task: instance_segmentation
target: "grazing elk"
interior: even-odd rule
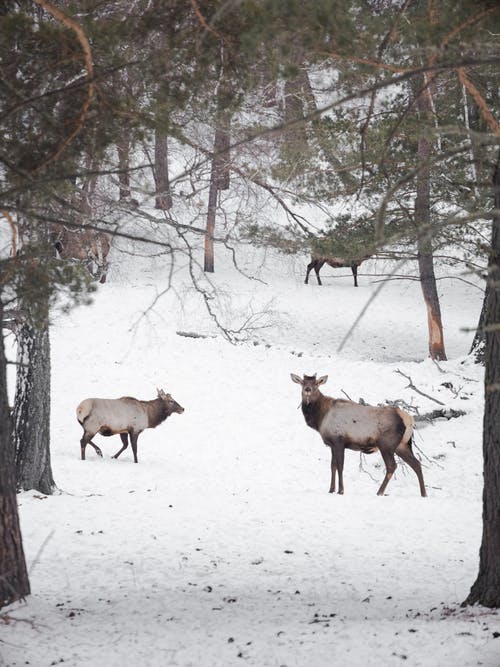
[[[307,270],[305,280],[305,284],[308,284],[309,274],[314,269],[317,279],[318,285],[322,285],[319,272],[325,263],[334,268],[350,267],[352,271],[354,279],[354,286],[358,287],[357,276],[357,270],[361,263],[369,258],[369,255],[365,256],[360,259],[352,260],[347,260],[338,256],[318,255],[314,253],[311,256],[311,261],[307,266]]]
[[[329,493],[335,492],[335,477],[338,472],[339,488],[338,494],[344,493],[343,476],[344,452],[346,448],[367,454],[380,450],[387,472],[377,494],[382,496],[396,468],[395,453],[414,470],[419,482],[421,495],[427,496],[420,463],[414,455],[411,446],[413,430],[413,418],[402,409],[391,407],[374,407],[355,403],[351,401],[329,397],[322,394],[318,387],[327,381],[328,375],[316,379],[316,375],[300,377],[291,373],[291,379],[302,386],[302,411],[307,425],[319,432],[324,442],[331,450],[331,481]]]
[[[135,463],[137,463],[137,445],[138,437],[146,428],[154,428],[164,421],[173,413],[183,414],[184,410],[169,394],[165,394],[163,390],[158,389],[158,398],[148,401],[143,401],[130,397],[122,397],[118,399],[109,399],[89,398],[82,401],[78,406],[76,412],[78,421],[85,430],[80,442],[82,460],[85,460],[85,450],[87,443],[92,446],[98,455],[102,457],[102,450],[90,439],[97,434],[108,436],[119,434],[121,438],[123,446],[112,458],[118,458],[123,451],[128,447],[128,438],[130,438]]]
[[[73,229],[69,229],[62,225],[53,225],[50,231],[50,239],[60,258],[66,260],[75,260],[83,262],[90,274],[101,283],[105,283],[109,266],[108,257],[111,245],[110,237],[107,233],[84,226]]]

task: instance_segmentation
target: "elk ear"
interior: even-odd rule
[[[290,375],[292,380],[294,383],[303,384],[303,380],[298,376],[292,373]]]
[[[317,379],[316,384],[318,386],[327,382],[328,378],[328,374]]]
[[[157,389],[158,397],[165,400],[166,396],[163,390],[161,389]]]

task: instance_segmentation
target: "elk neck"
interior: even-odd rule
[[[324,417],[332,405],[333,403],[333,399],[324,395],[320,392],[318,392],[319,396],[314,400],[308,403],[302,402],[302,411],[307,425],[315,430],[319,430]]]
[[[165,403],[161,398],[157,398],[147,402],[148,421],[151,428],[154,428],[167,419],[170,414]]]

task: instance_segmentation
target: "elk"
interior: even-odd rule
[[[305,284],[308,284],[309,275],[312,269],[314,269],[317,279],[318,285],[322,285],[319,272],[322,267],[326,263],[333,268],[337,268],[350,267],[354,278],[354,286],[358,287],[357,276],[357,270],[361,263],[371,257],[368,255],[356,260],[348,260],[338,256],[319,255],[312,253],[310,262],[307,266],[307,270],[305,280]]]
[[[89,228],[84,225],[74,229],[69,229],[62,225],[53,225],[50,231],[50,239],[59,257],[65,260],[75,260],[83,262],[91,275],[101,283],[105,283],[109,266],[108,257],[111,245],[110,235],[105,232]]]
[[[320,433],[325,445],[331,448],[331,482],[329,492],[335,493],[336,473],[338,473],[339,495],[344,493],[343,478],[344,452],[346,448],[368,454],[379,450],[386,468],[386,475],[376,495],[382,496],[397,467],[394,454],[396,454],[413,469],[419,481],[421,497],[427,496],[420,463],[413,453],[411,445],[414,425],[413,417],[398,407],[376,407],[358,404],[349,400],[333,398],[322,394],[319,387],[327,381],[328,377],[305,376],[301,377],[291,373],[292,381],[302,386],[302,411],[307,425]]]
[[[123,397],[116,399],[87,398],[78,405],[76,412],[78,421],[85,431],[80,441],[81,451],[81,459],[85,461],[85,448],[88,443],[94,448],[98,456],[102,457],[102,451],[91,439],[97,434],[108,436],[119,434],[122,441],[122,447],[112,458],[117,459],[128,446],[128,437],[131,444],[135,463],[138,463],[137,452],[137,443],[139,435],[147,428],[154,428],[164,421],[173,413],[183,414],[184,410],[170,395],[159,388],[157,392],[158,398],[148,401],[142,401],[132,397]]]

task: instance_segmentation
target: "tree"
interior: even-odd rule
[[[489,607],[500,607],[500,151],[499,153],[493,177],[494,207],[492,226],[491,248],[488,266],[488,300],[486,305],[485,328],[485,402],[483,432],[484,487],[483,494],[483,530],[480,551],[479,573],[464,604],[468,605],[477,603]]]
[[[441,312],[435,277],[433,253],[433,229],[430,206],[431,182],[430,160],[432,152],[431,143],[428,137],[428,120],[432,115],[432,102],[430,86],[426,75],[424,74],[422,90],[417,92],[417,105],[420,115],[427,120],[420,123],[420,133],[418,139],[417,154],[420,165],[418,169],[416,181],[415,214],[415,222],[417,229],[417,236],[418,262],[421,287],[427,311],[429,350],[430,358],[436,360],[446,360]]]
[[[50,386],[51,382],[50,369],[50,343],[48,323],[49,311],[48,294],[42,303],[38,304],[38,321],[33,321],[29,304],[20,302],[19,309],[22,314],[22,322],[16,331],[17,345],[17,361],[16,388],[13,415],[13,439],[16,452],[16,481],[18,490],[28,490],[33,489],[45,494],[51,494],[55,488],[50,459]]]
[[[172,198],[170,190],[169,168],[168,159],[168,135],[157,128],[155,132],[155,151],[154,174],[156,189],[155,208],[163,210],[168,210],[172,208]]]
[[[30,588],[23,548],[17,508],[15,466],[15,454],[10,425],[10,411],[7,394],[6,369],[6,363],[3,333],[0,337],[0,483],[0,608],[24,597],[30,594]],[[0,294],[0,321],[3,321],[3,294]]]

